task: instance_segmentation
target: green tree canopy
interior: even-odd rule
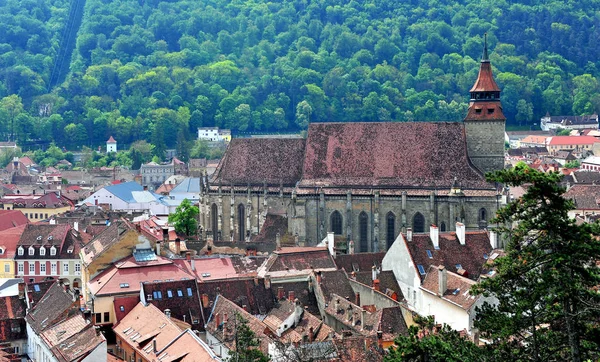
[[[175,213],[169,215],[168,219],[169,223],[173,225],[176,231],[176,232],[187,235],[188,237],[195,236],[197,231],[198,225],[199,208],[191,204],[191,203],[188,199],[184,199],[181,203],[176,209]]]

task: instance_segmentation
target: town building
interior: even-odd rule
[[[104,187],[91,195],[82,202],[92,205],[102,206],[109,210],[116,211],[122,211],[134,213],[149,213],[153,215],[167,215],[174,212],[179,203],[165,196],[159,195],[145,189],[136,182],[131,181]]]
[[[563,197],[572,201],[574,205],[574,209],[567,211],[570,218],[578,217],[587,222],[595,220],[600,213],[600,184],[574,184],[566,191]]]
[[[227,129],[220,129],[217,127],[203,127],[198,129],[198,139],[213,142],[231,142],[231,130]]]
[[[110,137],[106,143],[106,153],[115,152],[117,152],[117,142],[111,135]]]
[[[0,348],[10,348],[17,355],[23,355],[27,353],[27,333],[25,318],[27,306],[25,296],[25,285],[22,279],[0,279]]]
[[[524,147],[526,147],[527,141],[523,145],[522,142],[524,140],[532,140],[532,138],[528,138],[529,136],[538,137],[544,137],[546,138],[552,135],[549,131],[507,131],[505,133],[505,142],[508,143],[510,148],[513,149]]]
[[[142,185],[147,187],[151,189],[156,189],[170,177],[175,174],[175,166],[173,162],[167,163],[163,163],[149,162],[141,165],[140,169],[140,173],[142,180]]]
[[[548,143],[549,137],[545,135],[529,135],[519,141],[519,147],[522,148],[526,148],[541,147],[545,148]]]
[[[61,195],[60,192],[51,192],[44,194],[8,194],[0,198],[0,210],[19,210],[32,222],[49,219],[53,216],[64,213],[73,209],[74,205],[71,201]]]
[[[80,248],[90,239],[88,235],[73,228],[68,224],[51,225],[47,224],[27,224],[18,240],[14,258],[16,265],[16,276],[23,279],[28,283],[34,283],[46,280],[59,280],[65,285],[75,288],[82,288],[81,271],[82,266],[79,257]]]
[[[581,161],[581,165],[580,168],[581,170],[590,171],[596,171],[596,172],[600,171],[600,157],[596,156],[590,156]]]
[[[15,255],[17,251],[17,245],[26,226],[26,224],[22,225],[0,231],[0,278],[14,278],[16,273],[15,266]],[[0,219],[3,217],[0,213]]]
[[[570,130],[599,129],[599,124],[598,115],[596,114],[580,116],[551,116],[548,112],[541,120],[540,126],[542,130],[546,131],[563,129]]]
[[[600,149],[600,139],[592,136],[554,136],[549,139],[546,146],[550,154],[553,155],[562,150],[571,150],[580,153],[587,151],[597,153]]]
[[[445,231],[454,230],[456,220],[464,223],[469,230],[484,228],[489,218],[502,204],[502,197],[495,185],[487,182],[482,173],[504,168],[504,118],[500,101],[500,90],[494,80],[486,45],[477,80],[471,90],[468,112],[464,122],[314,123],[309,125],[307,138],[263,138],[233,139],[213,176],[205,182],[202,195],[200,223],[204,238],[215,241],[247,241],[259,232],[268,214],[285,215],[288,219],[288,234],[300,245],[313,246],[319,243],[332,231],[347,247],[352,240],[356,252],[375,252],[389,249],[399,232],[411,226],[415,232],[426,232],[426,225],[435,224]]]

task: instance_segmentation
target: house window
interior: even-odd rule
[[[56,262],[52,262],[51,265],[51,273],[52,275],[56,275],[57,273],[57,266]]]
[[[76,273],[80,273],[81,271],[81,264],[79,263],[75,263],[75,271]]]
[[[100,313],[96,313],[95,316],[95,321],[98,325],[98,323],[102,323],[102,314]]]
[[[192,295],[192,288],[189,288],[188,286],[187,290],[187,294],[190,298]]]
[[[35,266],[34,262],[29,262],[29,272],[30,276],[31,274],[35,274]]]
[[[0,248],[0,255],[3,255],[4,253],[4,249],[2,248]]]
[[[418,264],[417,267],[419,272],[422,276],[426,274],[425,270],[423,266],[424,265]]]
[[[55,256],[56,254],[56,249],[53,245],[50,249],[50,254],[51,256]]]
[[[440,232],[446,232],[446,226],[445,222],[442,222],[440,226]]]
[[[34,255],[35,251],[33,247],[31,245],[28,250],[28,255]]]
[[[364,211],[360,213],[359,218],[359,233],[360,251],[363,252],[368,252],[368,217],[367,215]]]
[[[413,232],[418,233],[423,233],[424,231],[425,219],[423,215],[418,212],[414,215],[413,220]]]
[[[395,214],[390,211],[387,215],[386,220],[387,218],[387,231],[386,236],[387,246],[388,250],[392,245],[395,239]]]
[[[4,271],[5,273],[9,273],[10,271],[10,264],[5,264],[4,267]]]
[[[455,266],[457,270],[462,269],[462,265],[460,264],[455,264]]]
[[[431,250],[426,250],[426,251],[428,258],[432,259],[433,258]]]
[[[342,233],[342,217],[340,213],[337,210],[332,213],[330,217],[331,231],[332,232],[337,235],[341,235]]]
[[[66,261],[64,264],[63,262],[63,270],[64,274],[69,274],[69,265]]]
[[[46,263],[44,262],[43,261],[40,265],[40,274],[45,274],[46,272]]]
[[[167,290],[167,296],[168,298],[172,298],[173,297],[173,293],[172,290],[168,289],[170,290]]]
[[[181,289],[177,289],[177,296],[179,297],[183,297],[183,291]]]
[[[110,316],[109,312],[104,312],[104,321],[105,323],[109,322],[110,318]]]
[[[22,256],[24,254],[24,250],[23,247],[20,246],[18,249],[18,255]]]
[[[40,247],[40,256],[45,256],[46,252],[46,251],[45,247],[41,246],[43,247]]]
[[[153,291],[153,298],[156,299],[162,299],[162,292],[160,291]]]
[[[23,262],[19,262],[18,265],[18,273],[19,275],[23,275],[24,273],[24,264]]]

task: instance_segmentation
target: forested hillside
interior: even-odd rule
[[[53,141],[70,149],[103,144],[110,134],[122,145],[145,139],[161,150],[194,137],[198,126],[221,126],[240,132],[276,132],[297,131],[316,121],[461,120],[466,112],[468,91],[477,74],[484,33],[488,31],[491,56],[496,78],[503,90],[502,100],[509,124],[535,123],[542,114],[582,114],[600,111],[599,61],[600,57],[600,1],[523,1],[519,4],[505,1],[453,0],[290,1],[154,0],[87,0],[67,80],[50,91],[48,86],[72,3],[65,0],[9,0],[0,5],[0,99],[0,132],[6,140],[14,128],[17,140],[37,139]]]

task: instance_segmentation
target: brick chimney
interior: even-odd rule
[[[266,289],[270,289],[271,287],[271,279],[269,275],[266,275],[264,279],[265,290]]]
[[[281,249],[281,237],[279,231],[276,235],[276,250],[280,251]]]
[[[408,242],[412,242],[412,238],[413,234],[412,232],[412,228],[407,228],[406,235],[407,240]]]
[[[361,293],[357,292],[355,294],[355,304],[359,306],[361,306],[360,294]]]
[[[205,293],[203,294],[202,295],[202,304],[204,308],[207,308],[209,305],[209,298],[207,294]]]
[[[319,283],[319,286],[322,282],[322,278],[321,271],[317,271],[316,274],[316,279],[318,285]]]
[[[437,226],[433,224],[430,227],[430,238],[433,244],[435,250],[439,249],[439,230]]]
[[[373,289],[376,291],[380,291],[380,283],[379,279],[375,279],[377,280],[373,280]]]
[[[465,226],[463,223],[459,222],[457,222],[456,225],[456,234],[459,241],[461,245],[465,245],[466,241],[465,237]]]
[[[438,268],[438,293],[440,297],[444,295],[444,294],[447,289],[447,272],[446,268],[442,265],[441,264]]]
[[[290,301],[294,301],[295,299],[295,291],[291,290],[289,291],[288,292],[288,300]]]
[[[217,328],[221,323],[221,318],[220,313],[216,313],[215,317],[215,321]]]
[[[191,261],[191,253],[192,252],[188,251],[186,253],[186,259],[187,261]]]
[[[169,241],[169,231],[168,227],[164,227],[163,226],[162,231],[163,242],[168,243]]]
[[[282,287],[278,287],[277,290],[277,296],[278,300],[282,300],[284,298],[285,294],[284,288]]]
[[[314,330],[312,326],[309,328],[309,332],[308,336],[309,342],[313,342],[314,340]]]
[[[176,238],[175,243],[175,255],[176,253],[179,257],[180,256],[181,250],[181,242],[180,238]]]

